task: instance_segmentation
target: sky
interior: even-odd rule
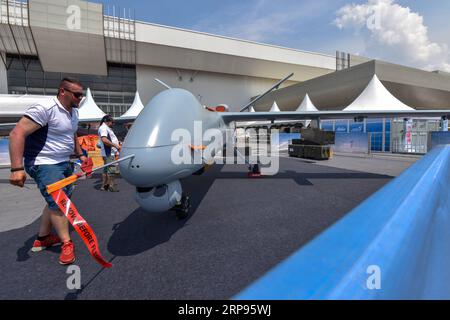
[[[441,70],[450,72],[450,0],[304,0],[191,0],[187,1],[175,0],[156,1],[120,0],[93,0],[104,4],[105,11],[109,9],[111,14],[113,5],[123,13],[125,7],[127,17],[130,11],[136,20],[164,25],[296,49],[334,55],[336,50],[415,67],[427,70]]]

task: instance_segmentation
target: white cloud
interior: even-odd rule
[[[352,4],[347,5],[339,9],[334,23],[338,28],[354,30],[359,34],[365,36],[366,46],[364,54],[370,57],[374,56],[382,59],[415,66],[429,70],[441,69],[440,70],[450,71],[449,53],[449,49],[447,45],[433,42],[429,39],[428,30],[424,23],[423,17],[417,13],[413,12],[407,7],[403,7],[395,2],[395,0],[368,0],[367,3],[358,5]]]

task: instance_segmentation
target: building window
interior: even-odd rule
[[[137,88],[136,83],[136,66],[120,64],[108,63],[108,76],[103,76],[49,72],[44,72],[37,56],[21,56],[6,54],[7,64],[8,93],[15,94],[56,95],[58,86],[61,80],[65,77],[73,77],[78,79],[85,87],[90,89],[94,99],[99,107],[104,111],[116,117],[122,115],[131,105],[134,99],[135,93]]]

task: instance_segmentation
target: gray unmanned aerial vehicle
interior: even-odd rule
[[[233,130],[234,122],[240,121],[311,120],[318,122],[322,119],[345,119],[354,118],[359,120],[368,117],[374,118],[393,117],[407,118],[412,117],[441,117],[450,115],[450,110],[433,110],[365,111],[350,111],[278,112],[242,112],[293,75],[293,73],[280,81],[267,91],[252,101],[238,112],[229,112],[224,105],[213,108],[203,106],[192,93],[186,90],[177,88],[171,88],[160,81],[167,89],[159,93],[152,99],[135,120],[124,141],[120,155],[120,171],[123,178],[128,182],[136,187],[136,200],[143,209],[149,212],[162,212],[174,209],[180,218],[187,217],[190,205],[188,196],[183,194],[180,180],[198,172],[213,162],[218,150],[224,149],[217,141],[226,141],[226,130]],[[258,170],[258,163],[249,166],[249,170]],[[208,150],[211,145],[216,147]]]

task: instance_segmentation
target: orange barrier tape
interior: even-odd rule
[[[87,247],[92,257],[101,265],[106,268],[112,267],[112,264],[108,262],[102,257],[100,253],[97,239],[95,234],[91,228],[88,224],[78,212],[76,208],[71,201],[63,191],[60,189],[50,194],[60,209],[65,215],[76,231],[80,236]]]

